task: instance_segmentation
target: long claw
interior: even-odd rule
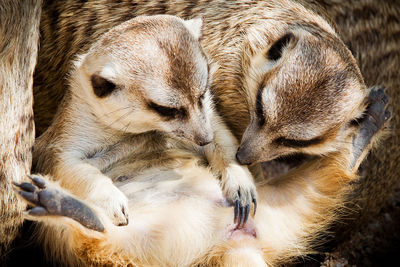
[[[37,205],[39,204],[38,201],[37,195],[33,193],[29,192],[21,191],[17,191],[19,195],[21,195],[24,199],[33,204]]]
[[[28,176],[33,182],[36,186],[42,189],[46,188],[45,181],[42,179],[36,176],[28,175]]]
[[[385,118],[384,118],[386,122],[391,116],[391,112],[388,110],[386,110],[385,113]]]
[[[14,182],[14,185],[20,188],[25,191],[30,192],[34,192],[36,189],[37,188],[33,185],[29,183],[24,182],[24,183],[19,184]]]
[[[243,207],[241,207],[240,210],[240,221],[237,226],[238,229],[239,227],[239,230],[242,226],[244,219],[245,208]]]
[[[254,197],[252,201],[254,205],[254,209],[253,216],[255,216],[257,208],[257,201]]]
[[[125,208],[126,207],[122,207],[122,212],[124,215],[126,219],[126,223],[122,225],[128,225],[129,223],[129,216]]]
[[[237,200],[235,201],[234,214],[234,223],[237,223],[237,221],[239,213],[239,201]]]
[[[37,216],[41,216],[48,215],[48,211],[45,208],[37,206],[38,207],[35,207],[30,210],[29,210],[28,214],[30,215]]]
[[[248,219],[250,211],[250,207],[251,206],[247,205],[246,204],[244,217],[243,224],[242,223],[241,228],[242,226],[243,228],[246,223]]]

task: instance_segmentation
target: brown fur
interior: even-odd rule
[[[16,198],[12,189],[12,181],[22,181],[30,171],[31,165],[31,151],[34,139],[34,129],[32,104],[33,96],[32,92],[33,74],[38,48],[38,33],[40,17],[40,7],[41,1],[7,1],[0,2],[0,122],[0,216],[1,220],[0,227],[0,263],[10,243],[15,237],[23,220],[22,213],[25,205]]]
[[[84,34],[96,27],[96,34],[101,34],[103,20],[109,18],[108,25],[112,26],[128,16],[143,14],[154,14],[160,12],[165,12],[189,17],[201,14],[205,22],[205,26],[202,44],[211,56],[220,66],[216,74],[214,89],[219,102],[219,109],[237,136],[241,136],[248,121],[247,113],[248,105],[253,103],[247,103],[243,99],[254,99],[254,95],[243,84],[244,73],[248,68],[249,61],[242,53],[250,56],[269,45],[272,39],[277,39],[281,30],[277,24],[277,29],[265,30],[270,40],[259,34],[260,40],[249,43],[241,37],[252,30],[252,26],[257,24],[263,18],[268,20],[268,16],[263,11],[275,8],[274,18],[290,27],[300,27],[313,34],[327,43],[328,47],[337,53],[344,62],[342,72],[338,71],[337,76],[329,76],[330,70],[325,70],[319,73],[332,81],[334,89],[341,85],[348,75],[354,75],[356,82],[360,83],[363,90],[363,82],[354,60],[334,33],[329,30],[327,26],[320,22],[315,22],[317,18],[299,6],[294,6],[288,2],[259,2],[248,7],[233,4],[226,7],[218,4],[218,0],[203,6],[200,1],[196,7],[191,6],[187,1],[180,6],[175,5],[167,6],[139,3],[135,5],[135,13],[130,6],[120,6],[118,16],[106,13],[118,9],[106,9],[98,2],[95,7],[90,3],[84,3],[83,9],[86,9],[85,15],[97,18],[95,26],[89,20],[79,25],[72,20],[67,23],[61,20],[57,24],[59,28],[59,36],[63,36],[63,32],[76,27],[76,39],[72,38],[70,42],[76,44],[73,49],[63,50],[62,46],[57,52],[45,49],[43,58],[58,53],[63,53],[67,58],[44,58],[45,64],[38,66],[46,68],[46,64],[60,68],[60,64],[51,60],[60,60],[60,62],[69,62],[77,50],[82,46],[84,52],[90,43],[85,43]],[[233,17],[233,23],[228,28],[223,24],[217,22],[224,19],[224,14],[235,13],[239,14]],[[316,95],[312,91],[321,86],[317,81],[324,80],[320,78],[313,84],[308,84],[307,94]],[[287,99],[287,107],[299,104],[294,97],[291,102],[291,93],[283,97]],[[55,35],[44,32],[44,46]],[[318,110],[308,110],[312,107],[306,105],[298,105],[303,108],[306,114]],[[62,88],[45,77],[49,87]],[[41,75],[50,73],[49,68],[44,71],[38,70],[38,77],[40,82]],[[64,64],[59,73],[61,77],[68,69],[68,65]],[[340,200],[340,190],[345,190],[347,184],[343,183],[343,188],[335,188]],[[324,207],[331,210],[340,203],[340,201],[331,206],[327,203]],[[51,17],[44,15],[45,26],[52,25],[47,20]],[[333,99],[321,94],[320,99],[329,99],[334,103]],[[323,230],[325,223],[317,224],[319,230]],[[314,62],[313,58],[305,58],[305,62]],[[55,9],[62,13],[63,6],[59,6]],[[41,88],[39,95],[46,92],[46,88]],[[342,118],[342,124],[352,118]],[[241,12],[241,8],[248,10],[248,14]],[[48,9],[53,11],[56,4],[49,4],[53,7]],[[307,49],[302,55],[308,57]],[[215,13],[222,17],[215,18]],[[315,48],[319,48],[321,44],[317,44]],[[293,84],[300,87],[299,82]],[[40,104],[40,108],[48,106]],[[291,114],[287,110],[284,115]],[[288,115],[287,120],[293,119]],[[332,137],[336,133],[329,133]],[[60,80],[56,77],[58,85]],[[333,110],[331,115],[336,115]],[[77,9],[77,13],[82,12]],[[227,49],[217,49],[223,47]]]
[[[398,79],[396,79],[397,71],[395,62],[398,62],[398,45],[391,45],[398,42],[394,33],[398,24],[396,20],[398,13],[397,9],[388,8],[388,3],[382,5],[366,1],[353,6],[345,1],[339,5],[335,2],[335,6],[326,1],[327,9],[339,23],[339,28],[342,29],[342,37],[349,44],[351,39],[353,53],[356,53],[356,57],[360,63],[368,85],[377,82],[384,82],[389,88],[389,95],[396,97],[398,89]],[[60,56],[61,52],[49,52],[50,47],[54,44],[52,38],[58,40],[60,45],[56,42],[57,49],[62,49],[63,31],[70,30],[75,28],[77,20],[69,20],[68,16],[62,15],[58,17],[61,22],[59,25],[52,23],[45,23],[42,28],[42,32],[47,38],[43,43],[42,63],[48,60],[47,55],[56,58],[57,62],[51,61],[47,61],[57,70],[61,68],[60,76],[41,78],[39,77],[45,74],[39,72],[37,81],[40,83],[41,79],[43,84],[49,82],[49,90],[43,89],[43,92],[41,88],[37,94],[37,103],[36,110],[43,110],[38,112],[39,116],[38,121],[42,130],[47,126],[53,113],[49,112],[51,105],[54,111],[58,99],[62,98],[62,86],[55,86],[62,78],[67,71],[70,60],[66,60]],[[399,159],[397,146],[399,141],[395,134],[388,142],[390,149],[379,152],[379,158],[374,158],[373,162],[369,164],[376,175],[370,179],[361,180],[362,185],[360,191],[365,193],[364,197],[358,199],[369,200],[371,195],[375,196],[372,201],[363,202],[362,206],[370,207],[375,210],[379,209],[380,204],[386,197],[398,175],[395,171]],[[67,57],[71,59],[80,45],[84,42],[85,38],[74,40],[74,36],[82,36],[86,33],[92,33],[102,25],[94,25],[93,21],[99,16],[91,12],[87,12],[91,7],[86,6],[81,10],[76,9],[74,13],[79,20],[86,17],[89,22],[84,30],[80,30],[72,34],[66,34],[71,42],[75,45],[71,51],[71,46],[67,45]],[[354,14],[361,26],[355,30],[356,33],[350,33],[355,29],[347,25],[349,16],[344,14]],[[190,14],[193,5],[182,6],[175,7],[180,14]],[[133,4],[121,14],[129,18],[135,14],[132,10],[136,8],[137,4]],[[162,13],[173,9],[164,4],[160,4],[152,10]],[[374,21],[373,25],[364,23],[371,18],[368,14],[375,12],[379,15]],[[100,8],[95,10],[102,16],[109,18],[107,13],[108,9]],[[240,107],[245,107],[239,102],[234,102],[239,99],[233,96],[232,100],[235,108]],[[368,38],[364,39],[361,37],[373,33],[380,35],[380,38]],[[72,14],[70,13],[60,12],[60,8],[53,8],[51,17],[54,17],[54,13],[63,14]],[[217,24],[219,20],[224,20],[224,13],[220,12],[214,23]],[[386,20],[393,21],[388,28],[387,32],[380,31],[387,26]],[[377,72],[375,67],[377,63],[384,65],[378,68],[386,71]],[[234,119],[239,121],[246,119],[239,115]],[[225,81],[225,76],[221,75],[220,83]],[[111,17],[112,23],[120,17]],[[229,44],[229,40],[224,40],[223,45]],[[379,179],[377,183],[376,177],[385,177],[385,179]],[[224,37],[220,37],[215,39],[220,42]],[[370,58],[376,58],[377,62],[374,63]],[[86,13],[84,17],[80,16],[80,12]],[[380,49],[371,49],[371,46],[376,46]],[[47,13],[47,19],[49,19],[50,10]],[[396,108],[394,114],[400,113]],[[82,5],[89,5],[87,4],[75,4],[75,6]],[[222,23],[219,28],[226,27]],[[380,164],[383,159],[386,164]],[[379,201],[376,201],[376,196],[379,196]],[[373,193],[376,189],[379,193]],[[45,96],[48,92],[50,97]],[[98,36],[96,32],[93,37]],[[398,125],[397,120],[394,125]],[[380,173],[387,174],[381,176]],[[59,89],[52,90],[54,87]],[[356,197],[360,195],[357,192]],[[394,15],[390,15],[392,11]],[[365,29],[365,25],[369,26]],[[50,27],[54,27],[51,31]],[[385,166],[383,170],[381,166]],[[382,186],[377,185],[378,182]],[[393,166],[388,168],[386,166]]]
[[[235,232],[239,237],[229,237],[232,233],[230,224],[232,208],[223,206],[209,199],[217,196],[214,191],[218,186],[205,168],[194,163],[195,154],[175,154],[176,163],[167,167],[183,176],[172,175],[176,178],[170,181],[169,188],[173,190],[183,190],[181,195],[176,198],[169,196],[166,202],[162,194],[146,200],[143,196],[153,191],[146,191],[131,195],[133,211],[138,210],[146,211],[147,215],[137,211],[134,223],[124,227],[115,227],[102,210],[90,203],[86,203],[96,212],[107,230],[103,233],[95,232],[87,229],[67,218],[52,216],[29,217],[44,223],[45,227],[41,235],[47,246],[47,252],[54,259],[58,259],[70,266],[74,264],[85,266],[89,265],[140,266],[266,266],[276,266],[290,262],[296,257],[312,252],[310,245],[318,233],[336,219],[342,207],[342,198],[347,192],[346,185],[356,178],[357,165],[349,170],[349,150],[345,148],[339,152],[304,165],[300,169],[293,171],[275,183],[260,183],[258,187],[260,195],[257,216],[250,220],[256,234],[257,239],[244,233],[252,227]],[[121,161],[117,169],[122,173],[131,171],[135,160],[133,154],[127,156],[127,160]],[[153,187],[161,188],[163,181],[152,181]],[[163,201],[149,209],[148,205],[159,200]],[[346,140],[351,149],[351,135]],[[121,184],[121,189],[129,187],[128,183]],[[185,186],[186,181],[193,181],[189,187]],[[164,212],[175,219],[165,218]],[[197,241],[188,246],[193,239]]]

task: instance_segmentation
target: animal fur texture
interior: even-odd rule
[[[109,3],[105,6],[100,5],[94,8],[93,3],[74,3],[67,1],[60,4],[53,2],[46,2],[44,6],[44,13],[41,29],[42,37],[40,61],[36,77],[35,101],[36,121],[39,127],[39,133],[43,131],[49,124],[57,106],[63,95],[66,86],[64,76],[70,69],[72,59],[77,52],[87,49],[89,45],[89,40],[95,39],[110,26],[102,25],[106,19],[111,24],[116,24],[120,21],[126,20],[139,13],[144,13],[144,9],[156,2],[149,2],[143,6],[134,2],[124,3],[125,8],[114,3]],[[398,97],[399,80],[397,75],[397,67],[399,60],[398,40],[397,36],[398,24],[397,18],[400,13],[397,5],[389,1],[379,2],[364,0],[356,4],[345,1],[312,1],[317,7],[306,4],[307,8],[315,8],[316,12],[321,14],[321,6],[326,9],[327,16],[337,23],[340,36],[350,48],[357,60],[368,85],[377,84],[385,84],[388,88],[388,94],[394,102]],[[381,145],[377,152],[372,155],[365,165],[365,173],[370,174],[359,180],[350,190],[355,190],[351,196],[346,202],[355,202],[351,216],[361,223],[372,214],[377,211],[390,192],[398,178],[397,166],[400,158],[398,152],[399,136],[395,126],[393,135]],[[149,8],[149,12],[170,13],[174,14],[178,12],[185,14],[186,10],[194,17],[196,12],[202,13],[186,1],[181,1],[172,7],[160,2],[157,7]],[[222,26],[237,27],[233,22],[239,19],[231,15],[235,7],[231,9],[219,9],[217,19],[212,23],[215,25],[224,21],[233,21]],[[361,207],[360,217],[354,217],[354,207]],[[240,67],[235,66],[238,71],[234,73],[235,78],[241,75]],[[109,13],[114,7],[118,10],[112,17]],[[398,116],[394,116],[393,125],[398,125]],[[245,7],[245,12],[252,13],[253,9]],[[399,114],[398,107],[394,106],[394,113]],[[221,46],[225,46],[230,41],[224,41]],[[257,1],[248,5],[256,5]],[[58,76],[50,77],[58,73]],[[225,76],[220,80],[226,80]],[[201,4],[206,2],[197,1]],[[237,104],[232,107],[237,108]]]
[[[135,212],[134,222],[124,226],[116,226],[102,208],[92,202],[88,202],[76,195],[71,194],[63,188],[40,177],[32,177],[33,184],[25,183],[16,185],[21,189],[20,193],[33,207],[27,214],[27,218],[42,222],[40,235],[46,245],[46,251],[53,260],[57,259],[66,265],[162,266],[273,266],[289,262],[296,256],[309,252],[309,242],[312,237],[334,220],[343,197],[343,185],[355,179],[358,167],[375,137],[390,116],[386,109],[387,99],[382,89],[371,89],[368,100],[369,106],[364,118],[355,129],[355,134],[350,134],[343,149],[335,153],[303,166],[299,169],[288,174],[278,184],[261,183],[258,187],[260,198],[257,215],[240,228],[232,222],[232,207],[224,205],[224,198],[218,182],[208,168],[199,164],[200,157],[186,148],[173,151],[154,145],[154,149],[162,149],[163,153],[159,154],[158,163],[153,162],[145,169],[135,150],[106,171],[107,175],[118,174],[127,174],[127,178],[116,180],[116,186],[130,198],[130,212]],[[99,159],[107,158],[107,152],[98,155]],[[156,154],[147,148],[151,155]],[[352,162],[355,157],[357,164]],[[135,167],[140,166],[141,172]]]
[[[22,213],[25,205],[17,199],[12,188],[12,181],[20,182],[24,180],[31,167],[31,151],[34,140],[34,129],[32,104],[33,98],[32,88],[33,80],[33,72],[37,57],[41,1],[7,1],[0,2],[0,125],[0,216],[1,220],[0,227],[0,263],[5,255],[10,243],[15,237],[23,220]],[[22,16],[25,20],[20,20]]]
[[[92,237],[88,234],[93,252],[88,252],[85,246],[78,258],[84,261],[105,263],[111,254],[116,256],[111,259],[116,264],[127,264],[152,265],[157,264],[184,265],[195,264],[198,258],[201,263],[227,265],[234,262],[253,265],[265,262],[270,265],[276,264],[308,252],[312,236],[325,229],[334,220],[347,189],[346,185],[355,178],[355,170],[366,153],[358,154],[352,150],[351,140],[356,130],[350,122],[361,118],[366,105],[365,99],[367,92],[354,60],[327,23],[319,17],[313,17],[322,25],[312,25],[308,29],[304,24],[299,27],[297,23],[281,30],[290,30],[295,40],[278,49],[283,58],[273,58],[271,63],[259,55],[269,56],[271,50],[281,39],[277,37],[272,41],[265,39],[265,43],[245,45],[247,60],[247,74],[242,81],[249,90],[246,96],[253,118],[243,137],[251,142],[264,131],[272,131],[272,129],[257,129],[254,134],[254,121],[259,121],[263,117],[273,123],[272,115],[277,112],[276,121],[292,107],[293,118],[300,117],[302,111],[314,120],[308,121],[300,120],[303,126],[310,122],[322,129],[313,128],[314,132],[296,132],[296,128],[302,128],[295,121],[282,125],[275,125],[275,132],[302,135],[299,142],[298,137],[283,138],[282,146],[292,148],[287,152],[278,151],[277,155],[300,151],[311,154],[327,155],[321,159],[314,160],[274,184],[266,184],[259,187],[264,196],[268,195],[267,200],[259,205],[268,211],[255,218],[255,222],[250,222],[242,230],[223,225],[213,236],[229,231],[223,238],[208,239],[200,236],[198,246],[195,250],[200,255],[183,257],[183,250],[177,258],[163,256],[168,247],[160,246],[157,240],[154,240],[156,251],[150,255],[132,252],[141,249],[134,245],[134,238],[129,240],[127,245],[119,248],[114,247],[116,242],[111,238],[118,235],[118,230],[114,231],[103,216],[104,211],[96,211],[112,234],[104,238],[102,243],[93,242]],[[304,196],[297,201],[290,202],[289,206],[294,205],[292,209],[278,209],[277,217],[288,216],[288,224],[283,224],[286,231],[272,227],[278,224],[276,218],[268,219],[271,213],[270,206],[279,197],[272,192],[278,192],[281,197],[288,198],[291,194]],[[300,79],[295,75],[288,77],[288,85],[282,87],[289,94],[279,97],[273,96],[280,91],[274,91],[275,80],[281,80],[279,74],[284,72],[286,64],[290,63],[292,58],[299,60],[299,69],[293,69],[293,73],[299,73],[306,82],[301,87]],[[71,240],[72,253],[64,253],[63,261],[71,260],[73,255],[83,246],[79,243],[86,237],[71,238],[66,230],[60,232],[67,234],[58,240]],[[301,104],[304,99],[307,104],[306,96],[322,87],[328,92],[318,96],[310,107]],[[185,244],[187,236],[179,240],[180,235],[169,236],[169,232],[160,232],[161,236],[167,235],[168,244]],[[313,72],[313,60],[306,57],[312,48],[316,50],[315,58],[321,68]],[[54,234],[44,233],[50,248],[62,249],[63,245],[55,245],[53,241]],[[127,188],[120,187],[127,195],[138,196],[137,187],[127,189],[131,183],[127,183]],[[258,79],[264,80],[261,84],[264,90],[264,81],[273,88],[260,93]],[[249,145],[251,154],[265,144]],[[318,142],[305,146],[306,140],[316,139],[309,136],[317,136]],[[220,199],[221,193],[214,192],[209,198],[217,196],[217,204],[224,201]],[[274,155],[258,154],[259,159],[272,159]],[[208,226],[202,224],[203,218],[195,228],[209,230]],[[45,144],[51,143],[47,137],[53,135],[46,133],[43,138]],[[207,218],[216,216],[205,211],[201,214]],[[297,93],[298,101],[290,101],[290,96]],[[132,237],[141,236],[143,232],[135,232],[133,227]],[[282,130],[282,126],[296,126],[292,129]],[[343,165],[338,164],[332,155],[337,156]],[[192,172],[195,168],[195,164],[187,167]],[[61,184],[67,188],[76,188],[76,184],[68,186]],[[179,231],[185,232],[184,221]],[[218,95],[218,84],[214,84],[214,88]],[[323,110],[324,104],[333,110]],[[223,66],[220,61],[216,74]],[[317,120],[325,118],[326,125]],[[56,125],[55,129],[62,129],[62,124]],[[253,130],[251,138],[245,134]],[[330,113],[336,115],[335,119],[329,117]],[[322,172],[328,170],[333,177]],[[323,194],[311,194],[315,190]],[[274,63],[279,65],[271,71]],[[277,101],[286,97],[288,101]],[[271,25],[280,28],[273,21]],[[265,106],[272,109],[265,112]],[[192,253],[184,246],[186,253]],[[62,169],[63,175],[69,171]],[[210,184],[207,188],[216,188]],[[257,127],[264,126],[258,122]],[[49,225],[55,222],[48,220]],[[237,242],[243,239],[248,242]],[[332,104],[338,102],[339,107]],[[148,242],[153,244],[151,237]],[[117,169],[119,175],[122,169]],[[184,215],[185,219],[192,217]],[[322,45],[326,49],[319,49]],[[296,111],[296,104],[300,106]],[[264,103],[273,103],[268,106]],[[137,248],[132,250],[131,245]],[[277,242],[270,243],[272,239]],[[151,171],[150,176],[155,175]],[[336,67],[329,69],[332,65]]]
[[[223,1],[181,1],[172,3],[153,1],[143,2],[131,1],[122,3],[97,1],[90,1],[85,3],[48,1],[44,3],[41,30],[42,35],[39,62],[35,77],[35,115],[38,134],[42,133],[50,123],[54,113],[64,93],[66,86],[65,74],[70,70],[73,59],[79,51],[87,51],[91,40],[95,39],[108,28],[137,15],[169,13],[186,18],[202,16],[206,26],[202,42],[206,49],[211,51],[215,61],[224,61],[226,66],[216,76],[215,83],[220,83],[225,97],[220,97],[217,92],[217,106],[236,136],[240,137],[248,121],[246,101],[246,91],[241,82],[244,70],[241,64],[242,55],[240,43],[247,40],[246,30],[253,29],[264,20],[260,14],[265,13],[264,19],[270,15],[265,10],[271,1],[250,1],[230,2],[229,6]],[[336,30],[338,34],[354,55],[368,86],[379,84],[385,85],[392,101],[396,102],[398,98],[399,84],[397,67],[399,60],[398,19],[400,9],[397,3],[390,1],[377,2],[372,0],[364,0],[356,2],[321,0],[296,1],[304,6],[307,14],[313,13],[323,16]],[[398,116],[394,116],[392,124],[393,133],[371,156],[363,166],[362,176],[353,187],[353,193],[346,201],[349,205],[350,213],[345,216],[350,223],[349,218],[354,218],[353,223],[362,224],[377,212],[390,194],[398,179],[399,174],[397,166],[400,162],[398,125]],[[292,21],[304,21],[304,8],[293,10]],[[279,9],[288,10],[293,3],[285,1],[272,1]],[[393,114],[400,114],[399,110],[394,105]],[[288,18],[280,17],[284,22]],[[337,233],[344,233],[343,228]],[[231,34],[238,36],[232,39]]]

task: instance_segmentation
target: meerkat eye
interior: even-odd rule
[[[90,79],[92,84],[93,90],[96,96],[100,98],[103,98],[109,95],[116,89],[116,85],[112,82],[96,74],[93,74]]]
[[[289,34],[286,34],[275,42],[270,48],[267,54],[267,58],[271,60],[275,61],[281,58],[283,49],[287,46],[294,37],[295,36],[291,33],[287,33]]]
[[[162,106],[157,104],[153,102],[151,102],[150,104],[149,102],[149,107],[156,112],[161,116],[171,119],[179,117],[185,117],[186,115],[186,110],[183,108],[177,109],[179,108],[174,108]]]
[[[322,137],[318,137],[308,140],[301,140],[289,139],[282,137],[280,137],[275,140],[275,143],[277,143],[277,144],[289,147],[300,148],[308,147],[309,146],[318,144],[322,142],[323,141]]]

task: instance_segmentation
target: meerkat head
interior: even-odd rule
[[[77,64],[76,72],[79,77],[75,82],[82,92],[75,90],[74,94],[81,94],[83,99],[91,108],[93,112],[103,123],[115,129],[130,133],[140,133],[155,130],[171,133],[176,136],[185,138],[199,145],[209,144],[213,138],[210,120],[210,112],[213,107],[209,90],[210,78],[207,59],[199,43],[201,32],[202,19],[196,19],[185,21],[174,16],[160,15],[149,17],[137,17],[118,26],[104,35]]]
[[[365,101],[366,91],[364,83],[355,61],[350,52],[340,40],[333,31],[326,31],[316,25],[294,25],[283,28],[275,34],[266,48],[252,56],[247,85],[251,88],[252,98],[250,112],[250,122],[242,138],[241,145],[237,153],[237,160],[243,164],[269,161],[286,155],[299,154],[323,155],[340,149],[350,133],[354,121],[361,116],[365,108]]]

